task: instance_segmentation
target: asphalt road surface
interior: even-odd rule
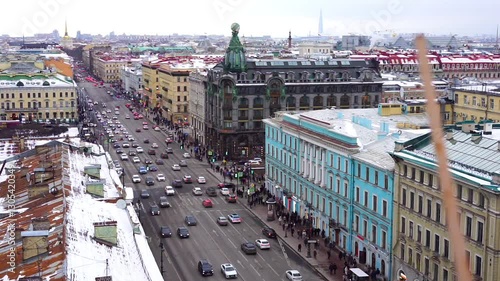
[[[146,158],[154,161],[166,148],[166,133],[152,130],[153,125],[147,119],[135,120],[125,105],[128,101],[109,96],[106,88],[99,88],[85,82],[78,84],[93,101],[98,101],[99,105],[94,107],[94,113],[103,111],[102,102],[113,112],[108,117],[115,116],[114,111],[115,106],[120,105],[120,114],[116,115],[121,123],[146,152],[138,154],[142,164],[126,161],[120,161],[125,173],[124,180],[126,186],[133,186],[136,192],[136,199],[141,189],[150,190],[151,197],[140,201],[140,218],[146,233],[150,238],[150,246],[160,268],[161,254],[159,243],[164,242],[163,262],[165,280],[174,281],[188,281],[201,280],[201,276],[197,270],[197,264],[200,259],[207,259],[214,266],[214,276],[209,280],[225,280],[220,271],[220,265],[228,262],[233,264],[237,270],[239,280],[257,280],[262,281],[285,280],[285,271],[289,269],[298,269],[306,280],[322,280],[305,261],[279,240],[270,239],[271,250],[257,250],[257,255],[245,255],[239,247],[245,241],[254,241],[259,238],[264,238],[261,232],[263,225],[261,221],[239,203],[234,204],[226,203],[222,194],[211,198],[214,204],[214,208],[204,208],[201,203],[208,196],[194,196],[191,189],[195,186],[201,187],[203,191],[210,186],[215,186],[218,182],[207,170],[209,163],[187,158],[188,167],[182,167],[180,171],[172,171],[171,166],[183,159],[182,155],[187,149],[181,150],[179,144],[175,143],[168,145],[174,149],[174,154],[169,154],[169,159],[164,159],[166,165],[158,165],[159,171],[141,175],[142,182],[134,185],[131,180],[133,174],[138,174],[138,167],[142,165]],[[172,208],[162,209],[160,216],[152,216],[149,212],[150,205],[158,202],[160,196],[165,195],[164,188],[175,179],[181,179],[185,175],[193,176],[193,184],[183,184],[183,188],[176,188],[176,194],[168,197]],[[194,215],[197,220],[198,225],[188,227],[190,234],[189,239],[180,239],[175,232],[178,226],[186,226],[184,219],[187,214]],[[215,221],[218,216],[226,216],[235,212],[241,216],[243,223],[218,226]],[[174,234],[169,238],[160,238],[159,232],[160,226],[169,226]],[[153,142],[158,144],[156,156],[146,155]],[[145,176],[155,176],[155,185],[149,187],[145,185]],[[166,182],[156,182],[157,173],[165,174]],[[199,176],[205,176],[207,184],[198,184],[195,179]],[[109,151],[113,159],[120,159],[114,150],[110,144]],[[150,123],[150,130],[142,130],[142,121]],[[95,128],[97,134],[103,132],[101,125]],[[142,143],[145,138],[150,140],[149,144]],[[135,148],[123,148],[126,153]],[[125,115],[129,115],[132,119],[125,119]],[[136,128],[141,128],[141,132],[136,132]]]

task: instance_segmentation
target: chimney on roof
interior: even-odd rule
[[[472,142],[476,142],[480,141],[482,137],[482,133],[479,131],[472,131],[471,140]]]
[[[32,226],[34,231],[43,230],[49,230],[50,228],[50,223],[47,217],[45,216],[41,217],[35,218],[32,219]]]
[[[500,184],[500,171],[497,171],[493,173],[492,180],[494,184]]]
[[[485,122],[483,125],[484,126],[483,129],[483,134],[486,135],[490,135],[492,134],[493,124],[493,123],[486,121]]]
[[[453,139],[454,136],[453,131],[452,129],[448,129],[447,131],[446,129],[446,140],[450,140]]]
[[[404,150],[404,142],[399,140],[398,139],[395,143],[394,153],[395,152],[399,152],[403,150]]]
[[[462,126],[462,132],[467,133],[471,132],[471,130],[474,130],[475,126],[475,124],[473,123],[463,123]]]

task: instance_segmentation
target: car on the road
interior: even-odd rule
[[[244,253],[249,255],[250,254],[257,254],[257,250],[255,244],[251,242],[245,242],[241,244],[241,249]]]
[[[207,260],[203,259],[198,262],[198,270],[202,276],[212,276],[214,272],[213,269],[213,267]]]
[[[171,207],[170,202],[169,204],[168,200],[166,196],[161,196],[159,199],[159,204],[161,208],[167,208]]]
[[[182,181],[180,179],[176,179],[172,181],[172,186],[175,188],[182,188]]]
[[[297,281],[301,281],[303,280],[302,276],[298,270],[287,270],[285,273],[287,280]]]
[[[135,148],[139,147],[139,144],[137,142],[133,142],[132,145],[133,148]]]
[[[170,228],[171,227],[165,226],[161,226],[160,229],[160,233],[161,237],[166,238],[166,237],[170,237],[172,236],[172,232]]]
[[[202,201],[202,205],[206,208],[210,208],[213,207],[213,203],[212,200],[208,199],[206,199]]]
[[[277,237],[276,232],[275,230],[269,227],[264,227],[262,230],[262,234],[268,238],[275,238]]]
[[[178,227],[177,231],[177,235],[181,238],[189,238],[190,235],[189,232],[188,228],[184,227]]]
[[[135,183],[140,183],[141,181],[141,177],[138,175],[133,175],[132,178],[132,182]]]
[[[154,183],[154,178],[149,176],[150,177],[146,177],[145,182],[147,186],[151,186],[154,185],[155,181]]]
[[[169,157],[167,153],[161,153],[160,155],[161,159],[169,159]]]
[[[123,153],[123,155],[122,153],[120,157],[121,159],[122,160],[128,160],[129,159],[127,154]]]
[[[206,182],[206,181],[205,177],[201,176],[200,175],[197,179],[197,182],[200,184],[205,184]]]
[[[150,171],[154,172],[158,171],[158,167],[154,165],[150,165],[149,168]]]
[[[206,190],[206,194],[210,197],[216,197],[217,195],[216,189],[213,187],[208,187]]]
[[[128,155],[131,156],[135,156],[138,154],[133,150],[129,150]]]
[[[154,126],[154,131],[161,131],[160,127],[158,126]]]
[[[229,203],[236,203],[237,201],[237,196],[233,194],[229,194],[231,195],[226,196],[226,201]]]
[[[149,198],[150,196],[150,194],[148,190],[144,189],[142,191],[141,189],[140,197],[144,199]]]
[[[143,166],[142,166],[140,167],[139,168],[139,174],[147,174],[148,172],[147,168]]]
[[[141,132],[141,130],[142,129],[138,128],[134,131],[137,132]]]
[[[169,137],[168,139],[167,137],[165,141],[167,144],[172,143],[173,143],[173,139]]]
[[[241,218],[238,214],[234,213],[229,215],[228,214],[228,219],[231,223],[235,224],[236,223],[241,223]]]
[[[183,157],[186,158],[191,158],[191,157],[190,153],[186,153],[188,152],[184,153],[183,152]]]
[[[185,223],[189,226],[193,226],[197,225],[197,221],[195,217],[192,215],[187,215],[185,218]]]
[[[157,177],[157,181],[161,182],[166,180],[165,175],[161,173],[159,174],[157,174],[156,179]]]
[[[158,148],[159,147],[157,143],[154,143],[150,146],[153,148]]]
[[[145,160],[144,158],[144,162],[147,166],[148,165],[152,164],[152,160],[146,158]]]
[[[224,196],[228,196],[230,193],[229,189],[227,188],[221,188],[220,193]]]
[[[226,263],[221,265],[221,272],[227,280],[228,279],[237,278],[237,272],[235,268],[232,264],[228,263]]]
[[[140,163],[141,162],[139,157],[133,157],[132,161],[134,162],[132,163]]]
[[[193,195],[198,196],[204,195],[203,194],[203,192],[200,187],[194,187],[192,191]]]
[[[184,160],[180,160],[179,165],[181,167],[187,167],[188,166],[186,161]]]
[[[116,148],[116,153],[119,154],[125,153],[124,152],[122,148],[118,148],[117,150]]]
[[[176,171],[180,171],[181,169],[181,168],[178,164],[174,164],[173,166],[172,164],[172,170]]]
[[[150,212],[152,216],[159,215],[160,215],[160,208],[157,206],[159,205],[153,204],[150,207]]]
[[[142,147],[137,147],[136,150],[137,153],[143,153],[144,151]]]
[[[135,138],[131,136],[130,136],[127,138],[129,142],[134,142],[135,140]]]
[[[175,195],[175,191],[173,187],[171,186],[166,186],[165,189],[165,193],[167,196],[171,196]]]
[[[171,147],[167,147],[166,149],[166,153],[171,154],[173,154],[173,149]]]
[[[150,143],[149,139],[144,139],[143,141],[145,144],[149,144]]]
[[[143,128],[143,130],[149,130],[149,127],[146,125],[144,125]]]
[[[219,188],[226,188],[231,189],[236,186],[232,183],[227,183],[223,182],[225,183],[220,183],[216,186]]]
[[[156,159],[155,162],[155,164],[160,165],[164,165],[164,161],[161,159]]]
[[[184,175],[183,180],[184,183],[192,183],[192,177],[189,175]]]
[[[118,143],[114,143],[113,146],[113,148],[120,148],[120,144]]]
[[[125,119],[130,119],[130,116],[129,115],[125,115]]]
[[[264,249],[270,249],[270,244],[268,240],[266,239],[259,239],[255,240],[255,243],[259,249],[263,250]]]
[[[156,151],[153,149],[149,149],[148,151],[148,155],[156,155]]]
[[[228,225],[228,221],[226,217],[222,216],[219,216],[216,220],[217,224],[221,226],[226,226]]]

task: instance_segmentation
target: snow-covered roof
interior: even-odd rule
[[[70,77],[66,77],[62,75],[58,74],[51,73],[49,74],[34,74],[26,75],[22,74],[12,75],[0,75],[0,88],[13,88],[18,89],[19,87],[30,88],[51,88],[72,87],[76,87],[76,83]]]

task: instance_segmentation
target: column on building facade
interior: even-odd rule
[[[327,181],[326,176],[326,149],[322,149],[321,154],[322,152],[322,158],[321,156],[322,161],[321,162],[321,166],[322,174],[321,181],[320,185],[323,187],[326,186]]]
[[[315,167],[315,176],[314,183],[318,185],[320,185],[322,176],[322,171],[320,166],[321,164],[319,160],[322,155],[321,154],[322,149],[320,146],[316,146],[315,153],[314,152],[315,158],[315,162],[316,160]]]
[[[253,106],[255,97],[253,96],[249,97],[246,97],[248,101],[248,120],[254,120],[254,111]],[[251,125],[253,126],[253,124]],[[253,129],[253,127],[251,128]]]
[[[309,173],[308,180],[311,181],[313,180],[313,175],[314,175],[313,171],[314,167],[313,156],[315,152],[316,148],[314,144],[310,143],[310,151],[311,153],[309,155]]]
[[[306,152],[307,146],[305,141],[303,141],[302,140],[301,145],[302,162],[301,169],[300,173],[301,172],[303,177],[305,177],[306,173]]]

